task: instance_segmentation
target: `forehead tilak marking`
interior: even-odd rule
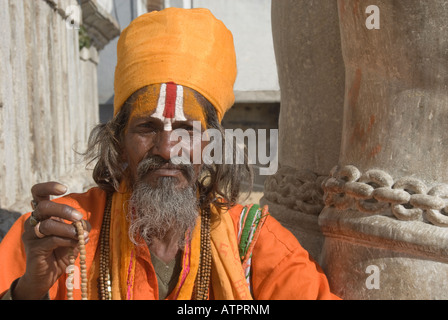
[[[167,83],[161,85],[157,106],[156,110],[152,116],[161,120],[164,124],[164,131],[172,131],[172,123],[176,121],[187,121],[186,117],[185,117],[183,108],[184,102],[183,88],[181,85],[177,85],[173,83]]]
[[[171,83],[165,84],[155,84],[147,87],[139,93],[132,105],[131,118],[139,117],[147,115],[160,119],[166,126],[166,130],[171,130],[173,121],[186,121],[187,116],[191,119],[201,122],[203,128],[206,128],[206,123],[204,111],[202,105],[192,90],[187,87]]]

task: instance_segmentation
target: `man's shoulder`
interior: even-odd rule
[[[274,217],[270,214],[268,206],[264,206],[259,204],[237,204],[231,208],[230,208],[228,212],[231,217],[237,232],[242,227],[243,215],[250,210],[264,212],[259,216],[266,216],[260,231],[260,240],[263,242],[276,243],[282,247],[283,247],[286,252],[291,252],[301,247],[296,237]]]
[[[235,205],[231,207],[228,211],[229,214],[232,218],[232,220],[237,221],[238,221],[241,214],[245,206],[241,204],[235,204]]]

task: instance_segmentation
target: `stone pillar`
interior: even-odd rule
[[[359,0],[338,0],[342,47],[346,70],[346,81],[343,129],[340,159],[324,184],[326,206],[319,217],[319,223],[325,235],[322,263],[335,293],[346,299],[448,299],[448,218],[445,211],[448,195],[448,164],[447,160],[448,133],[446,126],[448,107],[448,6],[444,0],[421,1]],[[379,29],[367,29],[366,22],[373,12],[366,13],[366,8],[374,2],[378,8]]]
[[[279,169],[277,173],[266,180],[264,196],[260,203],[269,205],[271,214],[294,233],[302,244],[316,260],[319,256],[323,240],[317,221],[318,215],[323,207],[321,182],[338,160],[340,146],[344,84],[344,67],[341,53],[337,5],[335,1],[309,0],[272,1],[272,28],[281,92],[281,103],[279,123]]]

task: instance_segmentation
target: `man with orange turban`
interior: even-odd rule
[[[96,162],[93,177],[98,186],[82,194],[72,194],[50,201],[50,195],[64,195],[66,188],[54,181],[33,186],[34,212],[21,216],[0,244],[0,293],[4,299],[61,299],[86,297],[92,299],[336,299],[330,291],[327,279],[320,268],[300,245],[294,236],[269,215],[267,209],[256,205],[242,206],[236,203],[242,183],[246,177],[252,178],[248,165],[211,163],[175,164],[172,158],[173,140],[170,133],[180,128],[192,135],[197,128],[192,123],[200,122],[200,132],[212,128],[222,131],[221,119],[234,102],[233,87],[237,72],[233,38],[229,30],[206,9],[182,9],[171,8],[139,16],[123,31],[118,43],[118,61],[115,74],[114,118],[106,124],[100,125],[93,130],[86,155]],[[84,278],[80,288],[71,288],[66,270],[74,259],[69,256],[79,253],[81,258],[74,263]],[[71,222],[83,221],[84,231],[82,237]],[[207,141],[193,142],[185,148],[205,148]]]

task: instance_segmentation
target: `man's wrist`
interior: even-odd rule
[[[11,300],[49,300],[49,296],[48,291],[43,293],[39,293],[33,288],[29,287],[27,281],[22,277],[17,279],[11,284],[9,292]]]

